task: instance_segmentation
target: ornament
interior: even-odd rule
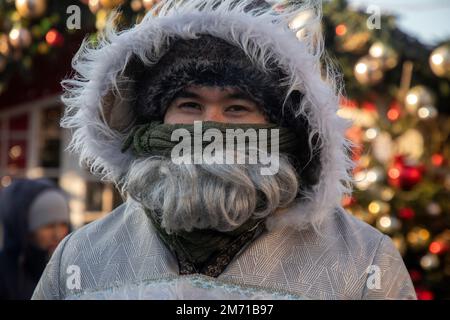
[[[9,55],[11,51],[11,47],[9,43],[8,36],[5,34],[0,34],[0,54],[1,54],[6,57],[7,56]]]
[[[388,181],[391,185],[402,189],[407,191],[412,189],[416,184],[422,181],[423,174],[425,170],[424,165],[414,165],[406,164],[403,156],[396,156],[394,162],[393,166],[388,169]]]
[[[370,170],[363,170],[359,171],[354,174],[354,179],[356,187],[361,190],[366,190],[374,183],[380,179],[382,179],[383,174],[377,169],[372,169]]]
[[[392,216],[386,215],[382,215],[377,219],[376,226],[379,230],[383,232],[383,233],[392,234],[398,231],[401,227],[401,222],[396,218]]]
[[[360,32],[353,34],[347,34],[344,38],[344,36],[338,38],[337,49],[342,52],[361,53],[367,50],[367,44],[371,37],[371,32]]]
[[[42,16],[46,10],[47,6],[47,1],[45,0],[15,0],[15,6],[18,13],[21,17],[26,18],[37,18]]]
[[[437,167],[439,167],[443,165],[445,161],[445,159],[443,155],[439,153],[436,153],[432,155],[431,160],[432,164]]]
[[[433,241],[429,246],[429,252],[433,254],[439,255],[445,253],[449,248],[448,244],[444,241],[435,240],[437,241]]]
[[[389,132],[384,131],[379,133],[372,143],[373,155],[380,163],[386,164],[390,161],[395,153],[395,145]]]
[[[383,79],[384,75],[382,70],[382,66],[380,61],[369,56],[365,56],[359,60],[356,64],[354,68],[354,75],[358,82],[364,85],[375,85],[379,83]]]
[[[386,114],[386,115],[388,119],[389,120],[393,122],[398,120],[400,117],[401,113],[401,109],[400,105],[396,102],[393,103],[392,102]]]
[[[423,269],[428,271],[431,270],[436,269],[438,266],[439,268],[440,261],[438,256],[434,254],[430,253],[428,253],[420,259],[420,264]]]
[[[436,117],[438,113],[437,109],[432,105],[428,105],[426,106],[420,107],[417,112],[417,113],[419,117],[420,118],[424,120],[431,119],[437,118]]]
[[[364,134],[365,141],[370,141],[374,140],[377,136],[379,132],[380,131],[376,128],[370,128],[366,130]]]
[[[406,95],[405,102],[406,110],[411,114],[416,114],[419,108],[427,106],[434,106],[435,98],[433,94],[429,89],[421,85],[419,85],[412,88],[408,91]]]
[[[437,203],[436,202],[432,202],[428,204],[426,208],[427,212],[430,216],[439,216],[442,212],[441,206]]]
[[[434,293],[432,291],[428,290],[420,289],[416,289],[416,295],[419,301],[420,300],[433,300],[434,298]]]
[[[388,187],[383,187],[380,193],[380,196],[382,200],[387,202],[392,200],[395,195],[395,191],[392,188]]]
[[[396,67],[398,63],[398,56],[396,52],[390,47],[386,45],[381,42],[376,42],[370,47],[369,52],[370,57],[380,60],[381,66],[384,70],[388,70],[392,69]]]
[[[101,9],[101,5],[99,0],[89,0],[88,2],[88,6],[90,10],[93,14],[95,14]]]
[[[100,0],[100,3],[102,7],[108,9],[112,9],[121,5],[126,1],[122,0]]]
[[[140,11],[143,7],[143,5],[142,0],[132,0],[130,4],[131,7],[134,12],[136,12]]]
[[[336,35],[340,37],[345,35],[347,32],[347,26],[344,24],[338,24],[340,25],[336,26],[335,31]]]
[[[50,29],[47,33],[45,37],[47,44],[54,47],[58,47],[62,46],[64,42],[64,38],[60,32],[58,30],[54,29]]]
[[[444,45],[435,49],[430,56],[429,61],[430,66],[434,74],[439,77],[450,77],[450,45]]]
[[[368,210],[371,214],[375,215],[384,214],[384,215],[388,214],[390,210],[390,205],[387,203],[382,201],[378,201],[377,200],[370,202],[368,206]]]
[[[416,129],[409,129],[395,140],[395,153],[400,154],[414,161],[418,161],[422,156],[424,152],[424,139],[422,133]]]
[[[100,9],[96,14],[96,26],[97,30],[102,31],[106,26],[107,21],[108,13],[105,9]]]
[[[407,241],[408,243],[411,247],[412,248],[416,250],[420,250],[426,248],[430,240],[430,233],[427,229],[420,227],[415,227],[410,231],[408,232],[407,237]]]
[[[30,46],[32,41],[31,33],[26,29],[21,27],[15,27],[10,31],[9,36],[9,41],[12,46],[17,49],[22,49],[26,48]]]
[[[412,208],[406,207],[404,208],[399,209],[397,213],[398,217],[404,220],[409,220],[415,217],[415,212]]]

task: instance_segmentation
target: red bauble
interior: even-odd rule
[[[432,162],[432,163],[434,166],[439,167],[443,165],[445,161],[445,159],[443,155],[439,153],[435,153],[437,154],[433,154],[431,158]]]
[[[45,37],[46,41],[49,45],[54,47],[58,47],[62,46],[64,42],[64,38],[60,32],[58,30],[54,29],[50,29],[47,33]]]
[[[422,181],[424,170],[425,172],[425,165],[412,165],[406,164],[403,156],[396,156],[393,164],[388,171],[388,180],[391,185],[400,188],[404,190],[410,190],[418,183]]]
[[[434,298],[434,294],[432,291],[424,289],[417,288],[416,291],[416,293],[418,300],[433,300]]]
[[[409,220],[413,218],[415,215],[415,211],[411,208],[406,207],[398,210],[398,217],[405,220]]]

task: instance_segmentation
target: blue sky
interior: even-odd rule
[[[450,39],[450,0],[348,0],[351,5],[361,6],[366,9],[368,5],[377,5],[384,11],[396,14],[399,18],[398,21],[399,27],[404,31],[418,38],[425,44],[434,45],[440,40],[445,40]]]

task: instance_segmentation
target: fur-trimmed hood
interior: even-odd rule
[[[76,74],[74,78],[63,80],[64,94],[62,99],[67,108],[61,123],[63,127],[71,129],[74,134],[69,149],[80,154],[80,162],[89,166],[92,172],[106,180],[119,184],[135,159],[131,152],[121,153],[122,143],[127,133],[136,120],[130,105],[133,100],[133,92],[130,81],[124,75],[129,62],[136,57],[148,66],[155,65],[164,54],[170,38],[192,39],[204,34],[220,38],[238,47],[262,70],[267,70],[270,61],[276,61],[279,67],[288,75],[286,79],[287,90],[286,99],[292,92],[299,91],[303,98],[293,107],[296,120],[307,119],[310,162],[314,164],[312,173],[316,181],[303,191],[304,197],[297,203],[298,209],[288,214],[279,214],[269,218],[269,226],[284,224],[300,227],[306,223],[318,224],[340,206],[342,195],[351,193],[351,170],[354,165],[349,156],[351,142],[345,138],[344,134],[350,123],[337,115],[340,90],[336,83],[336,74],[324,58],[323,38],[320,32],[321,4],[312,0],[278,9],[249,5],[255,0],[191,0],[187,1],[165,0],[149,11],[141,22],[132,28],[121,32],[115,31],[110,21],[99,44],[94,46],[85,41],[72,61]],[[303,15],[302,23],[294,19]]]

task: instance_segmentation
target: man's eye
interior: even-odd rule
[[[246,107],[241,105],[234,105],[229,107],[228,106],[227,111],[234,112],[240,112],[249,111],[249,108]]]
[[[192,102],[187,102],[179,105],[178,108],[190,110],[201,110],[201,106],[199,104]]]

